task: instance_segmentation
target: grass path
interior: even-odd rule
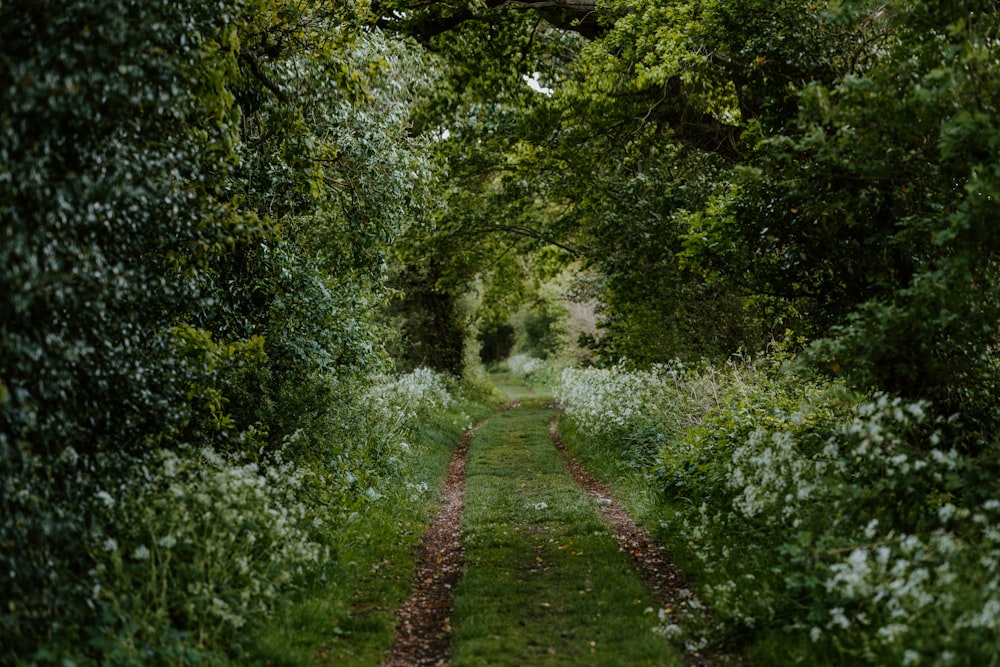
[[[472,441],[466,465],[465,507],[462,534],[465,550],[465,571],[454,595],[454,609],[449,623],[452,633],[452,666],[457,667],[476,665],[629,665],[683,665],[678,651],[654,632],[658,600],[644,587],[599,514],[595,500],[587,496],[571,478],[549,438],[548,423],[555,412],[535,403],[490,419]]]

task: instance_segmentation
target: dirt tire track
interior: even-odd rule
[[[650,590],[656,595],[665,610],[691,612],[704,616],[707,612],[692,592],[689,579],[681,572],[668,553],[665,547],[656,542],[647,531],[636,523],[627,513],[621,502],[612,496],[608,486],[588,473],[567,449],[558,432],[559,414],[555,414],[549,422],[549,434],[554,446],[561,454],[566,467],[579,486],[596,501],[601,514],[611,527],[622,551],[628,554],[634,568]],[[744,663],[739,656],[728,654],[705,654],[688,651],[685,655],[687,664],[693,667],[738,667]]]
[[[449,462],[448,471],[440,493],[442,506],[417,549],[417,564],[411,596],[396,613],[398,619],[390,656],[380,667],[434,667],[446,664],[450,655],[450,616],[453,604],[453,591],[461,576],[464,553],[461,537],[466,460],[473,435],[490,420],[484,419],[463,433]],[[504,406],[500,412],[506,412],[520,405],[515,401]]]

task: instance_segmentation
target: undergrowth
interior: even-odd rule
[[[615,480],[648,486],[655,494],[631,493],[647,522],[696,576],[700,593],[714,611],[712,627],[688,626],[691,642],[724,641],[744,643],[758,665],[817,664],[985,665],[1000,661],[1000,493],[995,481],[996,447],[971,439],[956,415],[938,414],[927,401],[907,401],[885,394],[857,395],[833,381],[790,374],[779,357],[757,362],[691,369],[675,366],[635,374],[624,369],[566,371],[559,394],[567,410],[566,439],[583,461]]]
[[[409,455],[405,469],[399,471],[378,499],[337,529],[337,540],[341,545],[326,574],[297,595],[287,611],[273,619],[254,642],[255,664],[293,667],[303,665],[372,666],[384,660],[391,645],[396,619],[395,612],[410,592],[415,565],[415,547],[420,540],[438,504],[437,493],[452,452],[462,432],[494,411],[496,403],[494,397],[481,392],[453,402],[422,421],[408,436]]]
[[[493,396],[424,369],[404,376],[374,378],[325,415],[325,438],[303,447],[294,433],[278,448],[224,452],[209,448],[150,448],[146,456],[111,475],[101,469],[116,466],[115,459],[87,457],[70,448],[49,468],[28,451],[5,451],[3,493],[5,513],[0,529],[2,565],[10,580],[1,619],[0,663],[32,665],[243,665],[370,664],[388,647],[394,621],[391,611],[408,589],[413,565],[409,549],[418,541],[436,498],[435,491],[460,433],[499,404]],[[22,571],[49,571],[57,584],[67,571],[76,570],[75,587],[28,588]],[[79,546],[52,533],[62,524],[86,537]],[[30,596],[48,602],[48,617],[42,618],[24,602]],[[63,551],[8,548],[11,544],[63,545]],[[40,622],[50,627],[47,637],[22,630]],[[346,663],[354,655],[368,655],[370,662]]]

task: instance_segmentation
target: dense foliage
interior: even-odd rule
[[[840,383],[793,381],[771,362],[696,370],[677,365],[641,372],[614,370],[565,371],[559,393],[573,424],[577,447],[618,457],[618,469],[637,471],[642,483],[657,488],[660,500],[649,513],[663,537],[697,577],[699,592],[712,610],[714,623],[706,628],[698,617],[664,616],[664,632],[698,651],[710,643],[754,639],[750,654],[761,664],[823,664],[978,665],[995,663],[1000,637],[1000,541],[995,456],[976,459],[960,451],[955,417],[935,414],[930,404],[877,393],[868,397],[848,393]]]
[[[997,661],[997,598],[998,254],[993,224],[1000,191],[1000,12],[994,0],[801,2],[633,0],[556,1],[124,0],[0,2],[0,474],[0,661],[110,664],[222,662],[247,650],[246,635],[300,582],[321,576],[338,530],[399,477],[412,421],[448,403],[448,391],[425,365],[457,375],[506,355],[517,378],[551,378],[551,365],[594,361],[602,370],[568,371],[561,391],[577,424],[643,476],[665,498],[664,524],[682,536],[728,631],[787,629],[792,660],[810,647],[874,664],[973,664]],[[716,365],[743,351],[772,355],[779,342],[790,363]],[[411,373],[401,380],[386,374],[394,362]]]
[[[735,3],[725,0],[697,3],[624,0],[594,4],[585,28],[495,2],[426,11],[414,5],[396,28],[413,31],[446,58],[442,66],[451,85],[428,102],[420,126],[437,137],[436,148],[450,162],[448,199],[427,252],[462,280],[496,271],[497,259],[514,251],[528,257],[542,249],[569,262],[582,258],[602,276],[596,291],[603,305],[603,332],[593,342],[607,361],[625,358],[641,364],[704,356],[723,358],[740,348],[757,349],[793,329],[796,341],[824,340],[814,355],[819,365],[847,374],[854,387],[880,387],[959,405],[973,394],[985,397],[995,327],[993,266],[997,252],[986,230],[995,189],[996,10],[995,3]],[[507,279],[508,299],[517,299],[516,281]]]
[[[362,28],[363,8],[338,3],[243,0],[216,3],[104,0],[86,3],[6,2],[0,5],[0,219],[3,291],[0,300],[0,536],[4,606],[0,614],[1,661],[30,663],[175,664],[217,660],[247,648],[240,627],[260,622],[297,580],[317,575],[336,540],[335,525],[374,497],[397,461],[387,448],[405,438],[408,399],[391,421],[365,398],[372,374],[386,370],[375,313],[383,298],[384,249],[412,218],[429,180],[421,147],[406,136],[408,103],[428,78],[413,51]]]

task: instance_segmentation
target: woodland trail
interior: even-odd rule
[[[487,422],[483,421],[467,431],[462,437],[449,463],[447,475],[440,493],[442,506],[418,548],[418,558],[412,595],[397,612],[399,618],[390,657],[382,667],[400,667],[444,664],[447,655],[450,627],[449,615],[452,607],[452,588],[461,576],[463,550],[460,536],[466,460],[470,443],[476,431]]]
[[[631,520],[607,488],[585,472],[564,448],[557,431],[558,411],[534,399],[523,407],[494,416],[465,433],[455,452],[442,493],[443,506],[421,544],[413,594],[400,610],[392,654],[382,667],[445,665],[707,665],[731,663],[681,652],[655,632],[661,616],[697,604],[665,551]]]

